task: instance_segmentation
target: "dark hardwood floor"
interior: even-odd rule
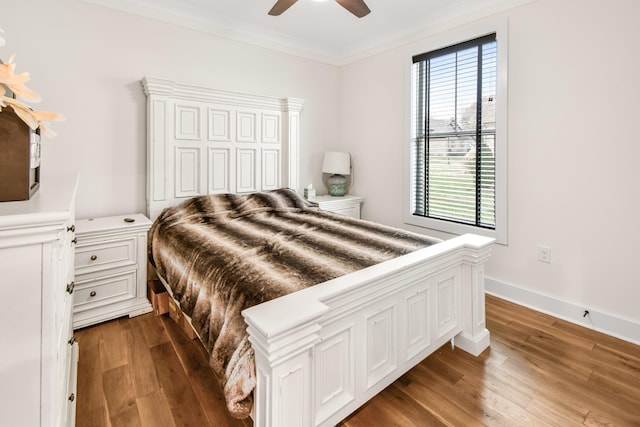
[[[378,426],[547,426],[607,425],[624,426],[640,426],[640,347],[496,298],[487,296],[487,324],[491,334],[491,347],[477,358],[446,344],[341,423],[341,427]],[[123,318],[78,331],[80,350],[77,410],[77,427],[124,426],[251,426],[250,420],[234,420],[227,414],[220,390],[207,363],[205,351],[197,341],[189,340],[171,319],[148,314],[131,319]]]

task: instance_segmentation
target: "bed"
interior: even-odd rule
[[[451,339],[464,350],[478,356],[489,344],[489,332],[485,326],[484,299],[484,266],[489,257],[493,239],[470,234],[443,241],[321,211],[297,195],[300,118],[303,100],[244,94],[179,83],[172,80],[146,77],[142,82],[147,99],[147,208],[149,216],[156,221],[150,237],[150,255],[163,281],[189,316],[204,345],[211,351],[212,367],[223,380],[230,410],[239,417],[250,413],[256,426],[327,426],[336,424],[432,352]],[[213,228],[232,228],[243,219],[260,220],[260,227],[239,232],[242,250],[234,249],[237,260],[254,257],[258,265],[275,253],[289,257],[284,267],[261,270],[261,280],[276,270],[285,275],[274,280],[283,287],[261,296],[222,291],[233,302],[246,299],[228,317],[234,321],[225,323],[218,297],[210,294],[199,303],[197,296],[219,278],[220,270],[227,270],[244,280],[254,269],[233,264],[192,274],[184,274],[227,243],[227,237],[216,237],[213,245],[196,226],[216,224]],[[308,251],[287,246],[294,241],[307,241],[307,248],[327,243],[326,234],[337,235],[336,226],[353,228],[380,227],[378,233],[402,234],[404,249],[382,250],[386,255],[371,255],[365,247],[339,255],[345,244],[333,246],[338,256],[327,270],[317,254],[293,259],[291,254]],[[187,229],[193,232],[192,248],[207,248],[198,254],[159,240],[159,236],[188,234]],[[278,229],[279,244],[262,239],[266,230]],[[280,232],[283,219],[297,223],[298,228]],[[241,331],[229,339],[223,332],[232,325]],[[228,341],[233,341],[233,351],[216,352]],[[356,268],[343,261],[360,257]],[[178,264],[179,257],[190,262]],[[194,276],[203,279],[195,285]]]

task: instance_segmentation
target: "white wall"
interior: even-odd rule
[[[81,176],[78,198],[78,217],[145,212],[146,153],[146,100],[139,83],[143,76],[148,75],[223,89],[277,96],[297,97],[305,100],[301,133],[301,183],[321,186],[320,165],[324,142],[337,140],[337,128],[326,124],[337,121],[337,95],[339,70],[335,67],[216,37],[207,34],[120,12],[75,0],[21,0],[3,2],[0,12],[0,22],[7,44],[0,49],[0,58],[6,61],[11,53],[16,53],[17,72],[30,71],[32,81],[27,85],[42,96],[43,101],[34,107],[61,112],[68,120],[50,125],[59,135],[43,142],[43,182],[49,175],[78,172]]]
[[[640,181],[640,140],[634,130],[640,116],[639,56],[638,52],[640,4],[637,0],[540,0],[503,14],[509,19],[509,136],[508,145],[509,245],[496,247],[487,274],[494,280],[525,292],[513,294],[526,298],[526,291],[559,302],[575,312],[563,316],[581,320],[583,308],[631,323],[637,330],[633,339],[640,341],[640,280],[637,275],[640,200],[638,188]],[[407,78],[405,65],[409,55],[419,53],[425,39],[343,67],[341,71],[341,110],[340,135],[344,148],[354,153],[354,165],[357,174],[352,193],[367,196],[363,214],[369,219],[402,227],[403,134],[407,100],[403,92]],[[551,246],[551,264],[537,262],[537,245]]]
[[[25,0],[3,3],[0,20],[8,45],[0,49],[0,59],[15,52],[19,71],[31,71],[31,87],[44,97],[39,107],[65,113],[68,121],[51,125],[60,135],[43,143],[43,176],[72,172],[82,174],[78,205],[79,217],[145,212],[145,100],[139,81],[145,74],[226,89],[305,99],[301,137],[301,185],[311,182],[322,191],[320,164],[325,148],[350,150],[355,162],[353,193],[365,196],[364,217],[403,228],[402,203],[406,60],[425,40],[338,68],[131,15],[74,0]],[[526,298],[526,291],[564,304],[579,319],[583,308],[640,325],[640,282],[634,271],[640,231],[636,218],[640,208],[637,185],[640,181],[640,142],[633,128],[640,114],[637,43],[640,38],[640,3],[636,0],[539,0],[506,13],[510,27],[509,140],[509,246],[496,246],[487,274],[492,280],[524,292],[514,295]],[[538,244],[551,246],[552,264],[544,264],[536,260]]]

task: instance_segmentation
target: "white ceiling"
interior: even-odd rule
[[[342,65],[358,59],[413,40],[417,38],[463,22],[480,18],[535,0],[365,0],[371,10],[370,14],[362,18],[357,18],[333,0],[299,0],[280,16],[269,16],[268,12],[276,0],[83,0],[87,2],[203,31],[227,38],[262,46],[336,65]]]

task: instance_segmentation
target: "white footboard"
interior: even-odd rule
[[[472,235],[465,235],[268,302],[243,311],[251,341],[255,351],[257,380],[254,421],[258,427],[294,427],[335,425],[447,341],[455,337],[455,344],[476,356],[489,346],[489,331],[485,328],[484,266],[489,256],[493,239]]]

